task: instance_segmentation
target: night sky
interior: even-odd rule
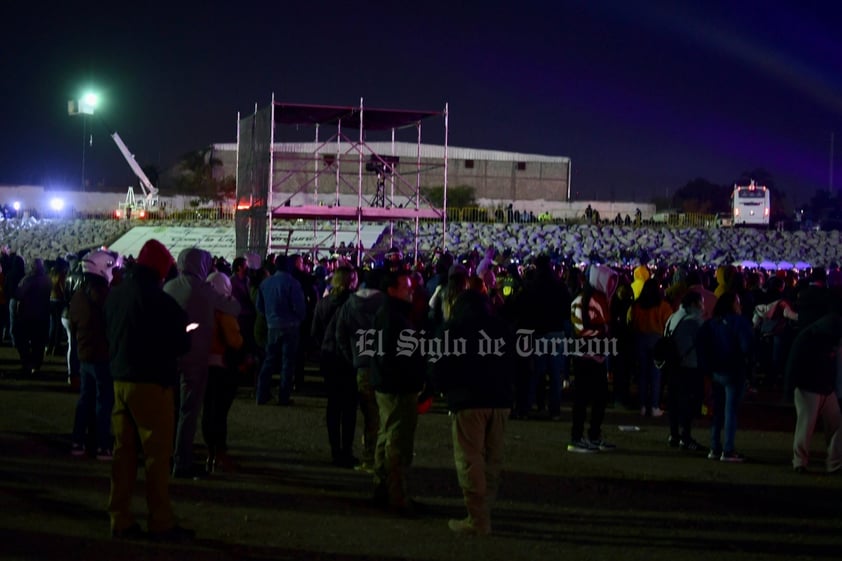
[[[34,184],[72,188],[80,184],[83,118],[67,115],[67,102],[91,87],[104,97],[98,119],[91,122],[94,145],[86,147],[87,178],[118,188],[133,183],[133,176],[108,135],[106,126],[118,131],[139,162],[167,169],[187,152],[218,142],[236,141],[236,115],[268,104],[274,91],[277,101],[356,106],[362,96],[367,107],[436,110],[450,103],[450,145],[571,157],[573,166],[573,192],[581,199],[648,199],[671,192],[698,176],[725,185],[747,170],[765,168],[791,200],[802,201],[831,182],[831,152],[842,153],[842,4],[837,2],[671,1],[615,2],[582,0],[554,2],[203,2],[68,3],[56,4],[61,10],[17,2],[3,8],[1,66],[4,86],[0,106],[0,184]],[[443,143],[441,122],[424,123],[425,142]],[[842,166],[836,165],[834,186],[842,186]]]

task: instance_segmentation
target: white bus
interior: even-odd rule
[[[748,186],[735,185],[731,197],[733,225],[769,226],[770,218],[770,191],[764,186],[759,186],[752,180]]]

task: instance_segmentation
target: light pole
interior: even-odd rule
[[[92,135],[89,142],[87,127],[88,115],[93,115],[99,102],[99,96],[95,93],[91,92],[87,92],[78,100],[70,100],[68,103],[68,112],[71,116],[76,115],[82,115],[83,129],[82,139],[81,182],[82,191],[86,191],[85,156],[86,158],[86,144],[90,142],[92,145]]]

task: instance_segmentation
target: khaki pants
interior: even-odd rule
[[[470,524],[476,529],[487,533],[491,531],[490,514],[490,506],[496,497],[503,462],[504,430],[510,412],[510,408],[464,409],[453,415],[452,432],[455,465],[460,486],[462,490]]]
[[[173,389],[155,384],[148,384],[114,381],[115,401],[112,416],[112,423],[115,439],[113,454],[110,495],[108,506],[112,531],[122,531],[135,523],[131,510],[131,499],[136,481],[138,456],[137,441],[138,435],[145,459],[147,508],[148,512],[148,532],[161,532],[172,528],[175,523],[169,492],[170,462],[173,448],[174,426],[174,412]]]
[[[370,368],[359,368],[357,371],[357,384],[359,395],[359,404],[363,419],[363,425],[364,425],[362,438],[363,450],[361,461],[369,466],[373,466],[380,423],[379,409],[374,390],[370,383]]]
[[[402,508],[410,506],[410,499],[407,492],[406,475],[414,455],[414,439],[418,416],[417,409],[417,393],[391,394],[375,392],[380,418],[380,429],[378,433],[374,469],[375,495],[387,495],[389,504],[394,507]]]
[[[809,459],[810,444],[817,420],[820,414],[823,419],[827,449],[826,469],[830,472],[842,469],[842,415],[840,414],[839,403],[835,394],[823,395],[806,391],[796,388],[794,394],[794,402],[797,414],[793,445],[793,467],[807,467]]]

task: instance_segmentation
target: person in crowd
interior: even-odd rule
[[[113,276],[113,269],[121,266],[119,254],[107,251],[99,250],[87,254],[81,263],[83,274],[82,285],[74,293],[69,306],[69,317],[72,337],[76,341],[80,363],[80,393],[76,406],[72,437],[71,453],[75,456],[85,456],[87,441],[92,440],[96,443],[95,455],[98,460],[106,461],[112,459],[111,415],[114,403],[114,389],[109,362],[109,351],[105,320],[105,303]],[[93,439],[88,438],[87,432],[92,420],[95,428]]]
[[[703,313],[702,318],[705,322],[713,316],[713,312],[717,301],[717,297],[714,293],[707,289],[704,283],[704,277],[703,273],[697,270],[690,270],[687,275],[687,290],[699,293],[702,298]]]
[[[801,330],[820,318],[837,304],[835,300],[836,293],[829,291],[826,285],[826,270],[822,267],[815,267],[812,272],[807,285],[797,290],[796,309],[798,314],[797,327]]]
[[[644,263],[634,268],[633,273],[633,281],[631,284],[635,301],[639,298],[645,282],[650,279],[651,275],[649,269]]]
[[[810,456],[810,445],[818,417],[822,418],[827,446],[826,471],[832,473],[842,470],[842,416],[836,391],[838,362],[837,357],[842,339],[842,317],[837,310],[833,310],[801,330],[794,341],[786,364],[786,378],[793,392],[797,417],[794,432],[792,465],[796,473],[807,472]]]
[[[634,301],[633,291],[629,282],[621,278],[610,305],[611,317],[610,332],[617,342],[617,355],[608,357],[610,370],[613,374],[613,396],[615,406],[621,406],[629,409],[637,407],[631,397],[631,384],[634,367],[635,345],[634,335],[628,323],[628,317],[629,311]]]
[[[236,395],[238,383],[238,367],[241,361],[244,342],[236,316],[217,308],[214,313],[214,321],[208,360],[209,364],[207,382],[202,417],[202,434],[207,448],[206,473],[212,473],[220,471],[229,472],[237,471],[238,466],[228,453],[228,415]],[[227,300],[232,300],[232,284],[228,275],[218,271],[210,274],[206,280],[216,293]]]
[[[299,342],[296,352],[294,379],[294,387],[300,388],[304,382],[305,364],[308,357],[308,352],[311,348],[310,331],[315,307],[321,296],[318,290],[316,281],[311,272],[310,268],[311,262],[305,259],[302,254],[291,256],[289,272],[299,284],[304,295],[306,314],[299,327]]]
[[[311,328],[311,339],[320,342],[320,370],[324,380],[327,397],[326,412],[326,424],[333,465],[340,467],[356,467],[358,462],[353,453],[353,445],[356,426],[356,414],[358,399],[356,372],[351,361],[347,361],[338,353],[336,341],[336,313],[349,299],[357,287],[357,272],[349,266],[342,266],[335,271],[331,280],[332,289],[328,295],[320,300],[316,307]]]
[[[759,303],[754,307],[753,324],[758,341],[758,361],[765,374],[764,383],[767,387],[771,387],[783,381],[783,371],[793,336],[793,326],[798,322],[798,314],[784,296],[782,279],[778,277],[771,277],[767,283],[767,288],[764,299],[766,303]]]
[[[475,272],[484,282],[487,288],[490,290],[496,287],[496,277],[495,272],[496,266],[495,259],[497,256],[497,249],[490,245],[486,250],[483,258],[478,264]]]
[[[256,301],[256,310],[265,317],[267,329],[267,338],[265,348],[265,356],[258,375],[256,394],[256,403],[262,405],[268,403],[271,397],[270,388],[273,374],[280,370],[280,380],[278,396],[278,405],[288,406],[293,404],[291,396],[293,389],[300,338],[301,323],[305,320],[307,313],[305,295],[300,284],[288,271],[288,261],[286,256],[277,256],[275,260],[276,272],[260,284]]]
[[[371,367],[372,357],[361,336],[373,328],[375,315],[385,301],[386,295],[379,289],[384,273],[383,269],[372,269],[366,273],[364,286],[351,295],[343,306],[337,311],[335,329],[336,347],[339,358],[352,365],[355,370],[359,404],[363,419],[363,451],[357,469],[373,473],[378,432],[380,424],[379,410],[371,380]]]
[[[0,249],[0,344],[4,343],[12,337],[9,331],[9,300],[16,285],[8,286],[7,281],[7,277],[11,269],[13,256],[10,247],[4,243]]]
[[[47,345],[47,354],[51,356],[57,355],[60,351],[64,330],[61,322],[61,318],[68,304],[71,296],[66,293],[66,281],[69,270],[69,263],[64,259],[60,258],[53,263],[49,270],[49,276],[51,284],[49,311],[50,315],[49,330]]]
[[[716,286],[713,294],[718,298],[728,290],[731,288],[731,282],[733,274],[736,272],[733,266],[728,265],[718,266],[715,272],[715,276]]]
[[[29,273],[21,279],[16,291],[14,301],[15,307],[9,311],[14,318],[13,324],[16,330],[14,338],[16,348],[18,352],[23,372],[27,374],[35,374],[42,368],[48,339],[50,316],[50,303],[51,281],[46,272],[44,262],[39,258],[35,258],[33,262]]]
[[[467,518],[449,520],[449,527],[454,533],[470,535],[487,535],[491,533],[491,508],[499,487],[504,455],[504,432],[513,397],[514,365],[511,350],[499,356],[488,352],[481,352],[481,330],[493,340],[504,340],[510,350],[513,343],[510,330],[501,318],[493,316],[488,298],[477,291],[470,290],[458,296],[454,304],[451,317],[443,326],[454,340],[462,338],[466,341],[466,352],[459,355],[453,354],[444,357],[435,364],[435,388],[446,395],[448,409],[451,413],[451,431],[456,471],[467,511]]]
[[[211,270],[212,258],[210,252],[192,246],[179,252],[177,264],[179,273],[177,277],[168,281],[163,288],[187,313],[188,321],[193,327],[190,333],[191,349],[179,357],[180,388],[173,471],[173,477],[191,479],[203,477],[207,474],[204,466],[194,465],[193,445],[205,396],[208,380],[210,350],[212,345],[216,310],[236,317],[240,310],[237,302],[218,293],[206,280]]]
[[[243,348],[247,357],[256,354],[256,343],[254,339],[254,326],[256,319],[256,312],[254,302],[251,297],[251,281],[249,273],[248,260],[244,257],[236,257],[232,263],[232,272],[230,276],[230,280],[232,287],[232,296],[240,305],[241,312],[237,317],[241,334],[244,340]]]
[[[710,451],[707,458],[726,462],[744,462],[744,457],[735,450],[738,410],[745,391],[752,352],[752,327],[742,314],[739,298],[734,292],[724,292],[717,301],[712,318],[704,323],[700,329],[697,339],[697,356],[704,372],[712,377],[713,416],[711,424]]]
[[[634,336],[638,370],[638,381],[641,416],[659,417],[664,414],[660,407],[661,389],[661,371],[654,364],[653,351],[656,342],[663,334],[666,323],[672,312],[671,305],[661,297],[659,285],[655,279],[648,279],[644,283],[640,293],[628,313],[628,322]]]
[[[670,430],[668,442],[670,447],[693,452],[701,451],[703,447],[692,437],[692,423],[700,408],[703,396],[704,384],[703,376],[698,366],[696,343],[698,332],[702,325],[702,297],[696,292],[686,292],[677,311],[670,316],[666,323],[663,336],[673,336],[680,361],[676,368],[669,373],[668,391],[668,407]]]
[[[383,285],[387,298],[375,316],[373,327],[378,336],[382,337],[383,351],[374,353],[372,362],[371,379],[378,407],[380,420],[374,466],[375,500],[385,503],[395,512],[402,515],[416,515],[417,503],[410,498],[407,488],[407,472],[414,456],[414,441],[418,415],[418,397],[426,382],[426,361],[421,353],[400,353],[399,340],[403,331],[414,328],[410,321],[412,290],[411,278],[408,272],[399,270],[386,274]]]
[[[570,452],[589,453],[612,450],[616,446],[603,439],[602,428],[608,392],[607,382],[606,357],[588,346],[599,346],[599,340],[608,341],[610,321],[610,308],[609,303],[618,285],[618,274],[605,265],[592,265],[588,272],[588,281],[581,293],[575,297],[571,304],[571,320],[576,338],[580,340],[584,349],[580,356],[575,356],[572,367],[575,380],[574,384],[571,440],[567,447]],[[585,437],[585,423],[587,405],[591,405],[591,417],[587,437]]]
[[[81,369],[78,353],[77,343],[71,332],[71,326],[68,306],[64,310],[61,316],[61,323],[64,328],[67,340],[66,366],[67,370],[67,382],[72,387],[78,387],[80,383]],[[68,254],[69,271],[65,281],[65,294],[69,302],[83,281],[84,275],[82,268],[82,261],[78,254]],[[110,269],[110,285],[114,284],[115,279],[119,280],[119,276],[122,269],[122,258],[116,265]],[[88,253],[84,251],[83,256]]]
[[[521,313],[518,327],[532,331],[534,339],[563,340],[570,334],[569,314],[571,299],[566,287],[556,276],[548,255],[544,254],[536,257],[534,278],[525,288],[520,298]],[[560,420],[561,414],[562,380],[567,378],[566,356],[559,347],[558,352],[536,353],[531,357],[531,366],[527,386],[518,396],[518,416],[526,416],[533,408],[539,388],[545,386],[547,379],[549,383],[547,403],[547,415],[554,420]]]
[[[169,493],[170,467],[174,434],[174,391],[179,379],[177,358],[190,350],[187,315],[176,301],[162,290],[162,285],[174,264],[174,259],[165,246],[155,239],[151,239],[143,245],[135,263],[124,281],[110,292],[105,302],[105,321],[115,398],[112,419],[114,443],[110,494],[108,504],[112,537],[134,539],[145,535],[131,511],[131,502],[136,481],[139,452],[143,454],[146,476],[145,484],[148,513],[147,534],[154,540],[185,541],[194,538],[194,532],[176,523]]]

